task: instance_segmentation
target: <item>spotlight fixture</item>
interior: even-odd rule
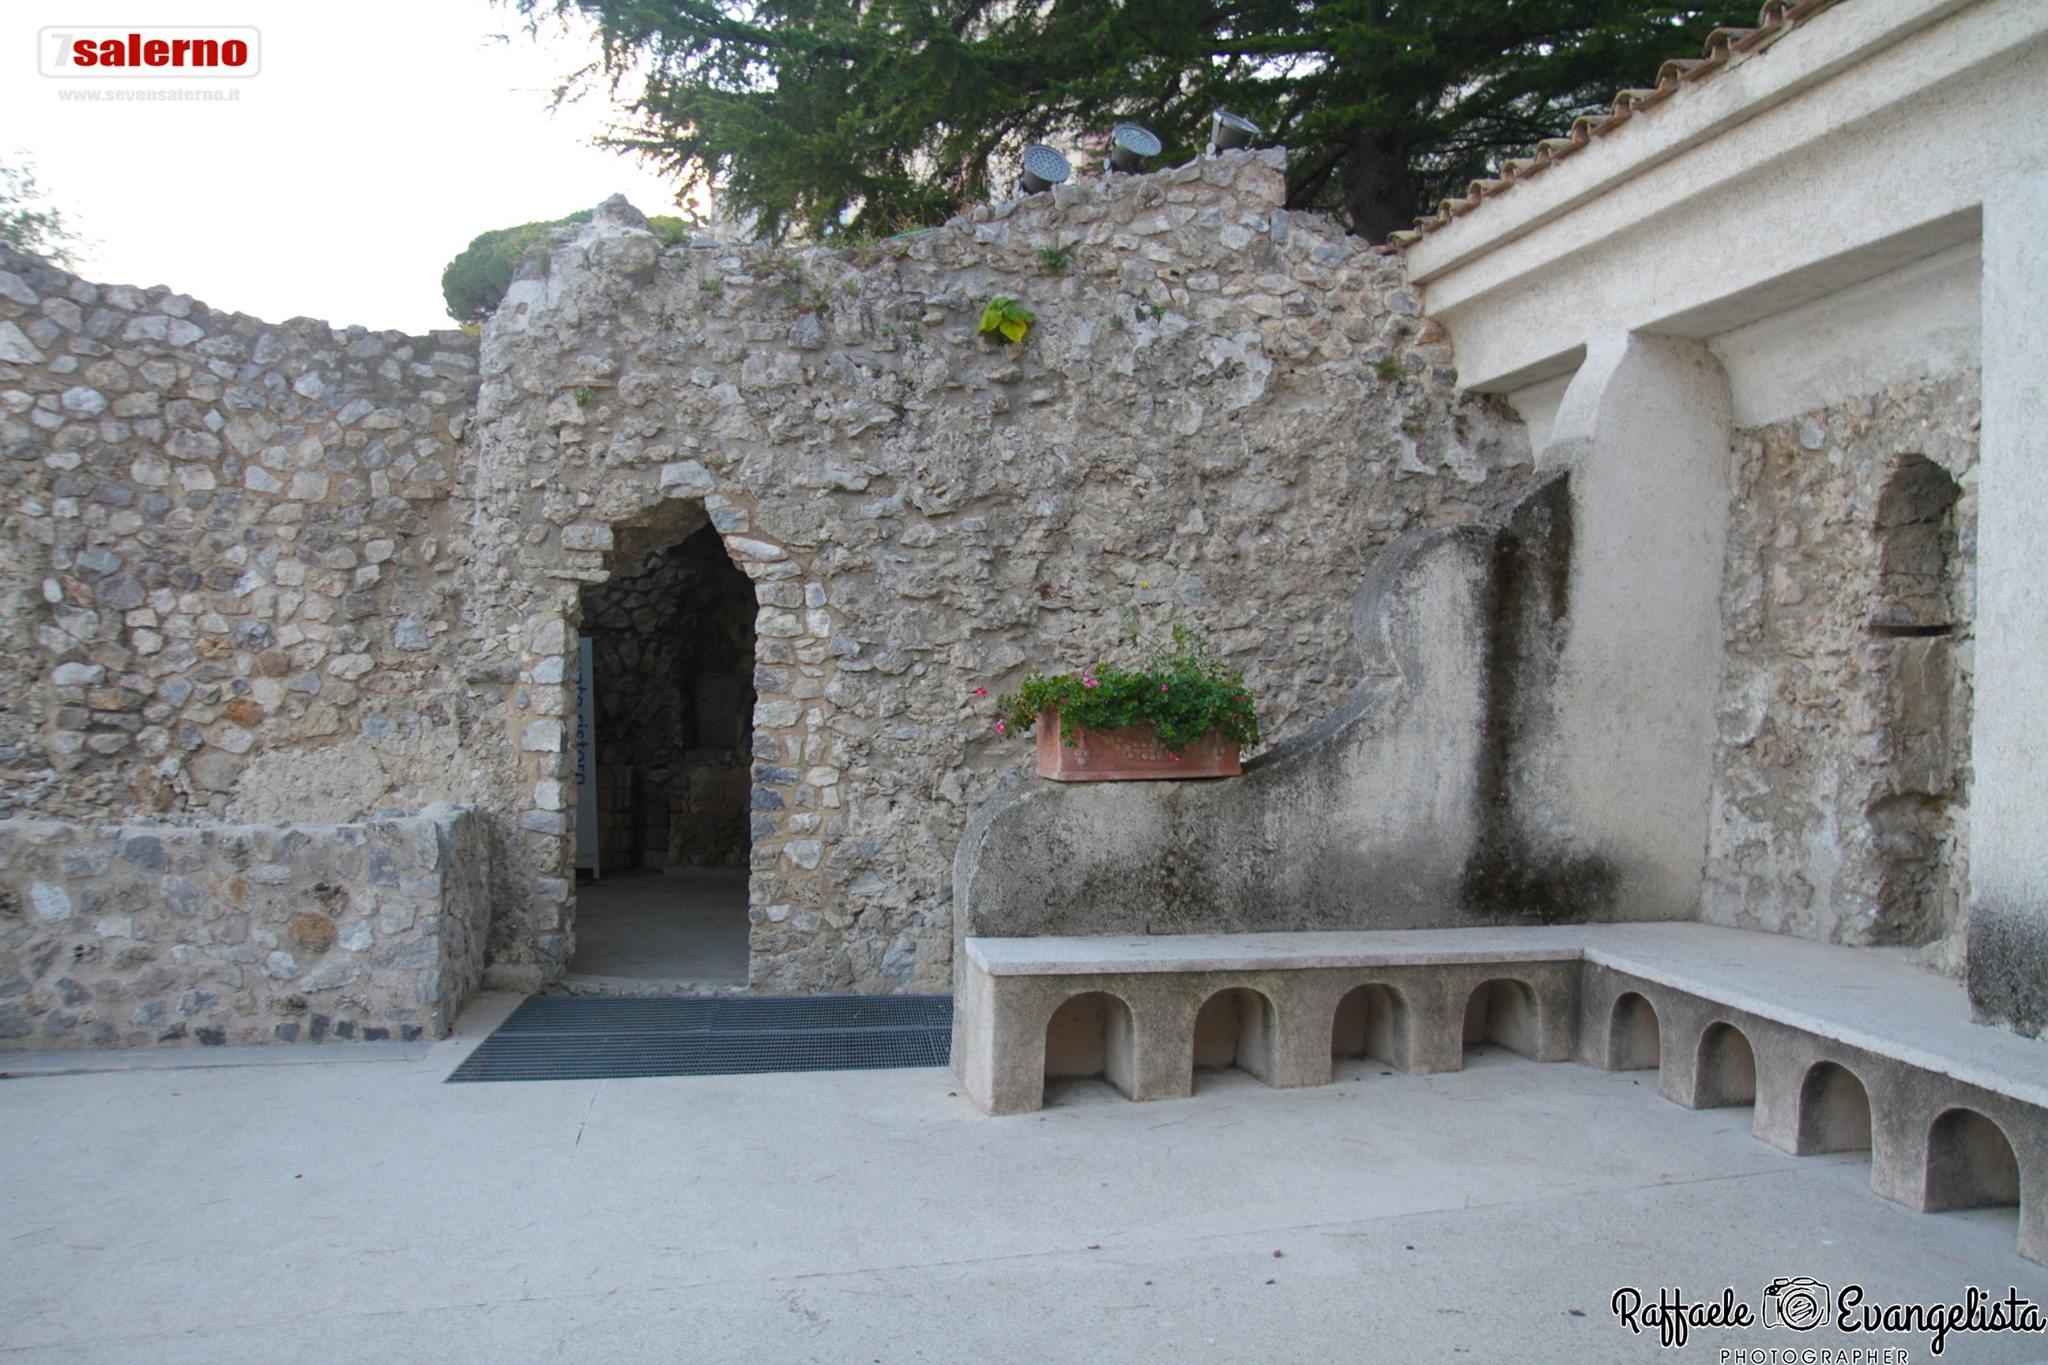
[[[1052,147],[1041,144],[1033,144],[1025,148],[1021,157],[1021,172],[1018,183],[1019,190],[1026,194],[1040,193],[1068,180],[1071,174],[1071,167],[1065,156]]]
[[[1209,150],[1211,154],[1248,147],[1263,131],[1249,119],[1219,108],[1212,114],[1212,133]]]
[[[1142,171],[1146,162],[1160,153],[1162,146],[1159,138],[1149,130],[1133,123],[1120,123],[1114,126],[1111,136],[1111,150],[1107,164],[1110,170],[1126,173],[1134,173]]]

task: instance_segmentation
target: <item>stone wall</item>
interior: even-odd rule
[[[751,848],[752,981],[757,990],[946,990],[950,984],[949,867],[969,811],[1029,756],[992,733],[993,696],[1031,670],[1081,666],[1115,651],[1122,608],[1181,614],[1248,675],[1270,737],[1283,740],[1330,711],[1361,677],[1349,611],[1369,564],[1402,532],[1467,523],[1528,475],[1521,427],[1489,403],[1457,398],[1439,341],[1416,316],[1397,265],[1317,219],[1285,213],[1277,154],[1232,154],[1149,176],[1090,181],[866,248],[793,253],[704,243],[665,250],[620,201],[515,284],[484,334],[471,580],[464,621],[474,676],[509,680],[492,805],[517,820],[519,847],[492,955],[507,970],[554,971],[574,933],[563,749],[579,591],[709,521],[758,597]],[[1011,295],[1038,315],[1024,342],[1008,346],[976,335],[984,303]]]
[[[481,978],[490,899],[487,829],[476,812],[443,806],[417,816],[329,826],[106,824],[20,819],[0,820],[0,1048],[19,1049],[440,1037]]]
[[[1975,547],[1978,380],[1973,375],[1912,383],[1737,435],[1723,607],[1726,641],[1703,918],[1713,922],[1781,931],[1832,942],[1925,945],[1931,965],[1959,972],[1968,892],[1967,846]]]
[[[0,475],[6,482],[0,606],[13,648],[0,655],[0,813],[97,820],[129,814],[330,821],[446,796],[462,784],[423,760],[454,751],[459,723],[443,682],[458,654],[447,647],[456,557],[448,553],[460,463],[456,448],[475,390],[474,339],[453,331],[415,338],[298,320],[278,325],[213,310],[171,290],[91,285],[33,258],[0,251]],[[341,756],[326,750],[344,736],[366,741]]]
[[[945,990],[950,983],[950,864],[969,811],[1029,755],[992,734],[993,696],[1031,670],[1080,666],[1113,654],[1127,607],[1198,626],[1256,688],[1269,737],[1283,740],[1328,713],[1362,676],[1348,616],[1369,564],[1401,534],[1466,524],[1527,480],[1522,427],[1493,401],[1457,397],[1441,336],[1417,315],[1398,265],[1316,218],[1283,212],[1279,153],[1236,153],[1148,176],[1093,179],[873,246],[797,252],[706,242],[664,249],[623,202],[530,263],[475,349],[459,332],[414,338],[218,314],[169,290],[90,285],[27,257],[0,260],[0,465],[10,483],[0,597],[20,648],[0,657],[0,813],[79,821],[356,822],[446,801],[483,811],[495,901],[489,956],[509,985],[558,973],[574,946],[573,777],[566,749],[576,631],[600,624],[586,594],[704,528],[752,585],[754,706],[747,792],[754,987],[775,990]],[[976,335],[982,305],[1005,293],[1038,313],[1021,345]]]

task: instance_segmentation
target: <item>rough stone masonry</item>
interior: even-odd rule
[[[490,899],[485,833],[478,813],[439,805],[422,814],[339,826],[90,825],[41,819],[0,822],[0,1045],[48,1047],[411,1039],[442,1035],[481,977]]]
[[[751,905],[754,985],[773,990],[947,988],[948,863],[969,811],[1023,752],[992,736],[992,694],[1031,669],[1082,665],[1115,647],[1121,607],[1180,612],[1248,673],[1276,737],[1319,717],[1359,676],[1348,618],[1355,587],[1380,547],[1406,529],[1468,520],[1528,472],[1522,432],[1479,402],[1455,399],[1393,264],[1319,221],[1283,214],[1277,154],[1233,154],[1144,178],[1082,184],[858,251],[785,254],[707,245],[662,252],[632,211],[617,203],[509,293],[485,337],[477,424],[472,586],[463,603],[470,667],[503,683],[492,802],[514,802],[513,882],[493,946],[496,961],[552,968],[568,945],[570,828],[557,804],[579,588],[708,519],[755,588],[756,638]],[[1014,296],[1039,319],[1021,346],[976,335],[983,304]]]
[[[1968,834],[1975,601],[1978,380],[1974,373],[1961,378],[1913,381],[1736,435],[1735,484],[1722,610],[1725,639],[1702,919],[1835,942],[1917,946],[1925,963],[1961,974],[1968,903]]]
[[[1229,154],[1153,175],[1087,181],[868,247],[795,251],[706,241],[665,249],[623,201],[532,259],[478,343],[454,331],[418,338],[222,314],[168,290],[92,285],[25,256],[0,259],[0,464],[10,482],[1,597],[17,647],[0,658],[0,815],[79,826],[74,842],[120,848],[114,825],[372,826],[445,801],[479,813],[463,859],[485,861],[491,970],[515,984],[559,974],[575,941],[568,700],[585,588],[631,573],[707,525],[752,586],[755,644],[749,839],[752,987],[769,991],[947,989],[950,978],[948,867],[968,813],[1025,754],[991,734],[993,694],[1028,671],[1086,664],[1117,648],[1125,609],[1186,619],[1247,673],[1275,739],[1327,712],[1359,677],[1347,614],[1365,568],[1397,534],[1467,522],[1527,479],[1527,439],[1502,408],[1456,395],[1444,345],[1404,289],[1399,265],[1316,218],[1282,212],[1279,152]],[[55,965],[94,931],[78,916],[34,923],[32,949],[0,937],[0,987],[41,1038],[63,1001]],[[303,978],[268,973],[269,910],[251,920],[236,1009],[272,1028]],[[980,309],[1002,293],[1038,314],[1022,345],[978,336]],[[91,987],[116,1018],[197,981],[128,983],[116,975]],[[279,834],[286,900],[354,881],[345,871],[308,880],[302,846]],[[40,862],[10,857],[0,915],[23,915]]]

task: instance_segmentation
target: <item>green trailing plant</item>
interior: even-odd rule
[[[1063,738],[1072,743],[1081,730],[1102,731],[1141,725],[1151,726],[1161,746],[1178,755],[1213,731],[1230,743],[1249,748],[1261,739],[1253,698],[1240,672],[1215,659],[1199,635],[1176,622],[1166,639],[1145,650],[1135,669],[1101,665],[1078,673],[1027,676],[1016,691],[998,698],[998,733],[1024,735],[1045,710],[1057,714]],[[1132,630],[1126,641],[1138,645],[1140,636]]]
[[[985,307],[980,317],[978,328],[980,334],[993,334],[1005,342],[1021,342],[1036,318],[1035,314],[1008,296],[995,296]]]

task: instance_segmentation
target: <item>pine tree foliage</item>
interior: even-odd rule
[[[1426,206],[1610,100],[1617,89],[1648,82],[1665,57],[1696,54],[1713,27],[1756,22],[1756,1],[1678,4],[1623,0],[859,0],[511,0],[534,25],[559,17],[594,20],[602,48],[587,75],[647,82],[616,144],[644,153],[685,183],[713,185],[729,208],[772,232],[884,234],[931,223],[1011,183],[1022,146],[1044,140],[1074,151],[1125,118],[1161,135],[1166,163],[1187,158],[1207,142],[1210,112],[1222,106],[1259,122],[1270,141],[1290,147],[1289,204],[1336,213],[1353,231],[1376,238],[1409,222]]]

